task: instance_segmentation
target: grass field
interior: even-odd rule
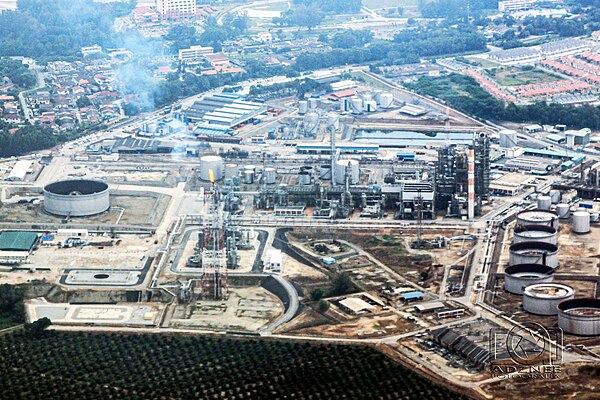
[[[522,85],[556,81],[562,79],[561,77],[539,70],[524,71],[517,68],[512,68],[508,67],[506,68],[497,68],[488,70],[488,73],[500,84],[506,86],[517,86]]]
[[[189,336],[101,334],[93,334],[46,331],[39,337],[30,337],[23,333],[0,335],[0,358],[2,366],[0,377],[0,399],[242,399],[397,399],[414,400],[461,399],[459,395],[425,380],[409,370],[398,365],[382,354],[368,347],[292,342],[279,342],[255,339],[241,340]]]

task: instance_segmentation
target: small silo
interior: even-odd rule
[[[573,298],[575,293],[574,289],[566,285],[554,283],[543,283],[527,286],[523,291],[523,309],[530,313],[538,315],[558,315],[558,305],[562,302]]]
[[[359,97],[355,96],[351,98],[351,110],[353,114],[359,114],[363,112],[363,99]]]
[[[316,109],[318,106],[318,99],[316,98],[309,98],[308,101],[308,108],[311,109]]]
[[[534,264],[547,265],[552,268],[556,269],[558,266],[558,247],[554,244],[543,242],[522,242],[511,245],[509,249],[509,265],[526,264]]]
[[[298,184],[301,185],[309,185],[311,182],[311,174],[307,171],[301,171],[298,175]]]
[[[564,331],[571,334],[583,336],[600,336],[600,299],[594,298],[579,298],[577,299],[565,300],[558,305],[558,326]]]
[[[552,203],[552,199],[550,196],[542,195],[537,198],[537,208],[543,210],[550,210]]]
[[[523,289],[527,286],[540,283],[551,283],[553,280],[554,269],[546,265],[532,264],[520,264],[507,267],[504,273],[504,288],[507,292],[519,295],[523,295]]]
[[[335,130],[339,129],[340,125],[339,118],[339,114],[334,112],[330,112],[327,117],[327,127],[331,129],[331,130]]]
[[[307,113],[309,108],[308,103],[309,102],[305,100],[301,100],[298,104],[298,113],[301,115],[303,115]]]
[[[574,233],[581,234],[590,233],[590,216],[589,212],[585,211],[577,211],[573,213],[572,226],[572,230]]]
[[[359,167],[359,162],[356,160],[349,159],[351,160],[338,160],[335,164],[335,180],[337,184],[344,184],[346,180],[346,174],[349,178],[350,184],[355,184],[359,183],[360,172]]]
[[[315,112],[311,111],[305,115],[303,123],[304,133],[305,136],[316,136],[318,131],[319,123],[319,115]]]
[[[254,181],[254,177],[255,173],[254,170],[250,169],[244,169],[243,174],[242,172],[243,182],[246,184],[252,184]]]
[[[321,164],[319,168],[319,178],[323,180],[330,180],[332,175],[331,172],[331,164]]]
[[[224,169],[224,178],[229,179],[230,179],[239,175],[239,169],[237,164],[227,163],[229,164],[225,164]]]
[[[552,204],[559,204],[561,200],[561,194],[560,190],[554,190],[556,189],[549,191],[549,195],[551,198]]]
[[[592,223],[596,223],[600,221],[600,214],[598,213],[591,213],[590,216],[590,220]]]
[[[556,212],[558,213],[558,217],[561,219],[565,219],[569,218],[570,214],[570,205],[568,204],[561,203],[556,206]]]
[[[271,167],[266,167],[264,170],[264,177],[265,183],[271,185],[271,184],[275,184],[277,180],[277,171],[275,168]]]
[[[380,102],[381,108],[386,109],[393,107],[394,98],[393,94],[388,92],[385,92],[380,94]]]
[[[208,156],[204,156],[200,158],[200,179],[206,181],[211,181],[210,172],[211,170],[215,181],[221,180],[223,177],[223,159],[219,156],[214,156],[210,155]]]
[[[377,111],[377,105],[375,101],[373,100],[365,100],[364,103],[364,110],[367,112],[373,112]]]

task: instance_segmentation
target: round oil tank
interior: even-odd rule
[[[256,171],[256,167],[257,169],[256,165],[245,165],[244,168],[244,170],[250,170],[255,173]]]
[[[304,135],[307,136],[314,136],[318,132],[319,122],[319,115],[315,112],[310,112],[305,115],[304,120],[303,126],[304,130]]]
[[[556,211],[560,219],[566,219],[569,217],[570,213],[570,205],[568,204],[561,203],[556,206]]]
[[[600,335],[600,299],[594,298],[580,298],[562,301],[558,306],[558,326],[564,331],[571,334],[583,336],[596,336]]]
[[[600,214],[598,213],[591,213],[590,216],[590,221],[594,223],[596,223],[600,221]]]
[[[511,245],[509,249],[509,265],[526,264],[534,264],[547,265],[552,268],[556,269],[558,266],[558,247],[554,244],[543,242],[522,242]]]
[[[254,171],[250,169],[245,169],[242,174],[243,180],[245,184],[252,184],[254,181]]]
[[[264,175],[265,183],[268,184],[275,184],[277,180],[277,171],[276,169],[271,167],[267,167],[264,171]]]
[[[548,210],[533,209],[520,212],[517,216],[517,225],[543,225],[550,226],[558,230],[559,226],[558,214],[552,211]]]
[[[357,114],[359,114],[363,112],[363,102],[362,98],[356,96],[351,98],[351,109],[352,113]]]
[[[314,98],[309,98],[308,101],[308,105],[309,109],[316,109],[318,106],[318,99]]]
[[[337,184],[345,184],[347,174],[349,178],[350,184],[355,184],[359,183],[360,170],[359,169],[359,162],[356,160],[349,159],[351,160],[338,160],[335,164],[335,180]]]
[[[299,114],[302,115],[306,114],[308,111],[308,102],[304,100],[300,100],[298,104]]]
[[[523,290],[523,309],[531,314],[542,315],[558,315],[558,305],[562,302],[573,298],[575,293],[574,289],[566,285],[554,283],[541,283],[528,286]]]
[[[229,163],[231,164],[225,164],[224,167],[224,178],[229,179],[230,179],[239,175],[239,169],[237,164],[233,164]]]
[[[311,175],[309,172],[305,171],[301,171],[298,175],[298,184],[301,185],[309,185],[311,182]]]
[[[212,170],[215,182],[223,178],[223,159],[218,156],[204,156],[200,158],[200,179],[204,181],[210,181],[210,171]]]
[[[590,233],[590,216],[589,212],[585,211],[578,211],[573,213],[572,224],[572,230],[574,233],[581,234]]]
[[[323,180],[330,180],[332,175],[331,172],[331,165],[329,164],[324,164],[319,167],[319,178]]]
[[[543,242],[550,243],[556,245],[557,243],[557,230],[549,226],[535,225],[526,225],[524,226],[517,226],[514,230],[513,243],[529,242],[533,241],[538,242]]]
[[[380,104],[382,108],[387,109],[392,107],[393,106],[394,98],[393,94],[388,92],[385,92],[380,95]]]
[[[554,269],[546,265],[532,264],[518,264],[506,268],[504,274],[504,287],[507,292],[519,295],[523,295],[523,289],[527,286],[540,283],[551,283],[553,280]]]
[[[375,101],[373,100],[365,100],[364,103],[364,110],[367,112],[373,112],[377,111],[377,105]]]
[[[83,216],[89,216],[102,213],[110,208],[110,197],[108,185],[104,182],[92,180],[65,180],[52,183],[44,187],[43,191],[44,195],[44,210],[48,213],[60,216],[78,217]]]
[[[538,209],[545,210],[550,210],[552,203],[552,198],[549,196],[539,196],[537,199],[537,205]]]
[[[340,124],[339,121],[339,114],[335,113],[336,112],[332,112],[328,114],[327,119],[327,126],[331,129],[339,129]]]
[[[556,189],[549,191],[549,195],[551,198],[552,204],[556,204],[560,203],[561,199],[561,192],[558,190],[554,190]]]

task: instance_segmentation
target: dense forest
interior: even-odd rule
[[[81,47],[96,44],[106,47],[114,46],[115,40],[111,33],[114,19],[130,12],[136,1],[122,2],[101,3],[90,0],[18,0],[17,10],[0,12],[0,56],[25,56],[40,59],[50,59],[54,57],[77,57]]]
[[[582,128],[586,127],[595,130],[600,129],[600,107],[587,105],[577,106],[554,104],[548,104],[541,102],[529,105],[516,105],[511,103],[507,105],[502,101],[494,97],[478,85],[476,81],[470,77],[453,73],[447,76],[437,77],[422,77],[416,83],[406,84],[408,88],[420,93],[441,99],[454,108],[479,118],[487,120],[501,120],[521,123],[530,122],[545,124],[564,124],[572,128]]]
[[[273,21],[276,25],[299,26],[304,26],[312,29],[321,23],[326,14],[358,13],[362,6],[362,0],[329,0],[325,1],[315,0],[294,0],[291,8],[278,18],[274,18]]]
[[[28,66],[23,64],[20,60],[16,60],[5,58],[0,60],[0,77],[8,77],[14,85],[21,89],[28,89],[36,85],[37,79],[36,74],[29,70]]]
[[[84,132],[62,132],[57,134],[50,128],[37,125],[25,125],[19,128],[1,121],[0,122],[0,157],[8,157],[20,155],[38,150],[47,149],[75,138],[80,135]]]
[[[34,331],[0,335],[0,399],[49,399],[182,399],[348,399],[463,400],[462,396],[428,381],[371,348],[345,345],[317,344],[250,339],[245,340],[175,335],[112,334],[44,331],[45,323]]]
[[[422,16],[426,18],[443,18],[458,19],[456,18],[466,19],[467,15],[471,17],[483,15],[482,14],[484,10],[498,10],[498,0],[439,0],[431,1],[419,0],[419,6]]]
[[[7,284],[0,285],[0,329],[2,329],[22,323],[25,321],[25,313],[23,301],[24,294],[23,290],[19,287]]]

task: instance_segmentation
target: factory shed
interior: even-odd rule
[[[374,311],[376,307],[359,298],[347,298],[338,302],[339,304],[346,309],[355,314]]]
[[[5,231],[0,233],[0,251],[31,251],[35,245],[38,239],[38,233],[33,232],[9,231]]]
[[[25,178],[31,167],[33,162],[29,160],[21,160],[17,161],[15,165],[6,179],[8,181],[21,181],[25,180]]]
[[[421,304],[414,306],[415,310],[421,313],[425,313],[432,312],[446,308],[446,306],[441,302],[433,302],[425,304]]]
[[[419,301],[423,299],[424,295],[424,293],[420,291],[413,291],[411,292],[404,293],[399,296],[399,297],[406,302],[408,302]]]

